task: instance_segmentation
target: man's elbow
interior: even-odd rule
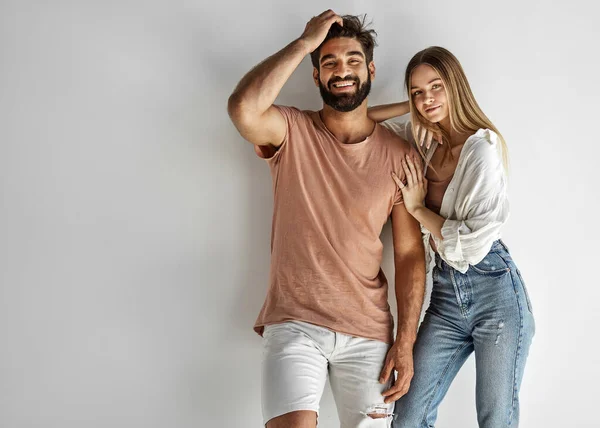
[[[232,121],[235,123],[239,122],[243,117],[244,110],[243,105],[243,100],[239,93],[234,91],[228,99],[227,107],[227,111]]]
[[[235,91],[228,99],[227,109],[230,119],[242,137],[243,137],[247,140],[252,142],[252,136],[255,125],[258,121],[253,116],[249,110],[242,97],[237,93]]]
[[[396,264],[406,265],[407,264],[419,264],[425,262],[425,251],[423,243],[420,239],[411,245],[394,251],[394,259]]]

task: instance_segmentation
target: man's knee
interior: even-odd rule
[[[373,419],[380,419],[384,418],[391,417],[391,415],[381,414],[377,414],[371,413],[366,415]]]
[[[317,420],[317,413],[313,411],[294,411],[274,418],[268,421],[265,428],[316,428]]]

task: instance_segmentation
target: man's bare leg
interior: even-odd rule
[[[268,421],[265,428],[316,428],[317,420],[317,414],[313,411],[295,411],[274,418]]]

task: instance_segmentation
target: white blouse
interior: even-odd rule
[[[439,254],[443,260],[461,273],[465,273],[471,265],[476,265],[487,255],[494,241],[501,238],[500,229],[509,217],[509,204],[507,196],[507,179],[502,160],[502,146],[497,134],[488,129],[480,129],[469,137],[462,148],[454,175],[443,197],[440,214],[445,220],[441,232],[443,239],[433,238]],[[382,124],[413,144],[415,143],[410,122],[387,121]],[[431,233],[422,226],[423,237],[428,257],[428,264],[430,264],[432,250],[429,242]],[[438,145],[435,141],[426,152],[426,158],[430,160]]]

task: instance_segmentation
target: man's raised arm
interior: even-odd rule
[[[286,134],[286,124],[282,114],[272,105],[286,82],[305,56],[316,50],[325,38],[332,24],[336,22],[343,26],[343,19],[332,11],[328,10],[313,18],[308,22],[302,35],[278,52],[266,59],[256,66],[243,77],[229,98],[228,103],[228,112],[232,121],[242,136],[251,143],[258,145],[267,145],[280,146],[284,139]]]

